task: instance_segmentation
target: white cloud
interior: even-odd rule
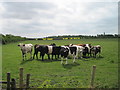
[[[9,33],[11,34],[24,36],[29,37],[43,37],[52,35],[79,34],[96,34],[104,32],[113,33],[117,33],[117,14],[118,16],[117,7],[117,3],[115,2],[79,2],[78,0],[72,1],[74,0],[69,1],[67,0],[63,1],[59,0],[60,1],[48,2],[40,2],[35,3],[31,2],[27,3],[21,2],[23,3],[0,3],[0,14],[4,16],[1,18],[2,22],[2,29],[3,29],[2,33],[4,34]]]

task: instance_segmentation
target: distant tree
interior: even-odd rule
[[[10,34],[6,34],[6,35],[1,34],[1,38],[2,42],[0,43],[4,44],[11,43],[11,42],[15,42],[25,40],[27,39],[25,37],[15,36]]]

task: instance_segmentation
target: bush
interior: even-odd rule
[[[19,36],[15,36],[10,34],[6,34],[6,35],[1,34],[0,37],[1,35],[0,39],[2,44],[5,44],[13,42],[21,41],[26,40],[25,36],[24,38]]]

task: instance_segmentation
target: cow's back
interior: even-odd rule
[[[23,53],[27,53],[32,51],[33,45],[31,44],[26,44],[22,47],[21,48],[21,49]]]
[[[53,50],[52,54],[55,55],[59,55],[60,53],[61,47],[59,46],[53,46]]]

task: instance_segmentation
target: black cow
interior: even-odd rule
[[[48,53],[48,46],[46,45],[37,45],[37,43],[34,47],[34,51],[33,60],[36,54],[36,58],[38,59],[38,52],[40,52],[40,56],[42,56],[42,62],[44,59],[44,55],[47,54],[48,54],[48,59],[50,59],[50,57]]]
[[[52,49],[52,54],[51,52],[52,56],[52,61],[53,59],[54,54],[55,55],[55,59],[57,59],[56,54],[58,57],[59,58],[61,46],[56,46],[56,44],[54,43],[53,43],[48,46],[53,46]]]
[[[53,57],[55,54],[55,59],[57,59],[56,54],[58,57],[59,58],[61,47],[62,46],[53,46],[52,51],[52,59],[53,61]]]

